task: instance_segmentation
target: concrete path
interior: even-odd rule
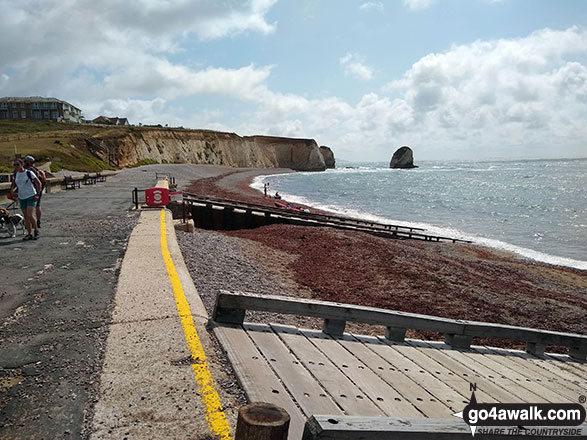
[[[168,172],[175,177],[180,189],[196,178],[211,177],[228,171],[225,167],[183,165],[152,165],[124,171],[102,183],[73,190],[43,195],[43,225],[39,241],[22,242],[21,237],[0,239],[0,439],[35,439],[88,438],[92,428],[94,405],[99,398],[102,361],[111,320],[117,323],[112,326],[112,335],[123,333],[128,328],[127,341],[158,342],[163,353],[167,349],[168,358],[156,357],[150,349],[136,354],[136,358],[151,360],[150,368],[161,367],[160,377],[184,377],[186,385],[178,392],[190,394],[190,399],[197,400],[192,384],[187,386],[187,371],[190,366],[185,338],[178,329],[178,313],[172,308],[173,299],[160,299],[165,306],[152,307],[152,315],[146,314],[151,304],[145,301],[141,307],[131,301],[139,326],[130,330],[132,318],[117,305],[116,314],[112,315],[120,268],[130,234],[138,220],[138,215],[131,210],[131,192],[134,187],[147,188],[155,184],[155,173]],[[165,405],[156,405],[162,397],[150,392],[140,396],[151,399],[153,411],[164,411],[151,416],[151,420],[160,424],[165,422],[171,412],[188,413],[175,407],[167,400]],[[131,413],[120,413],[121,423],[109,423],[108,413],[101,413],[96,435],[128,425]],[[143,240],[127,257],[134,258],[143,254],[140,247],[153,250],[160,245],[158,239],[153,243]],[[169,292],[169,280],[164,275],[160,254],[152,260],[159,269],[163,285],[152,288]],[[155,240],[156,230],[144,223],[137,232]],[[143,266],[137,266],[136,280],[147,276]],[[146,330],[159,329],[148,336],[137,333],[141,324]],[[205,330],[201,336],[205,351],[208,342]],[[180,406],[187,399],[176,397],[174,401]],[[137,363],[128,363],[129,370],[135,372]],[[113,373],[116,364],[110,363],[108,373]],[[206,438],[207,430],[193,438]],[[178,266],[180,259],[176,253],[172,258]],[[107,397],[112,402],[114,390],[110,390]],[[183,284],[189,293],[189,282]],[[171,427],[177,422],[169,418]],[[186,292],[191,307],[193,301]],[[130,344],[140,349],[140,344]]]
[[[167,239],[169,252],[188,305],[188,311],[201,335],[206,333],[207,314],[185,266],[176,238],[170,212],[165,212],[161,220],[162,209],[142,212],[138,225],[131,235],[119,278],[112,323],[108,337],[100,390],[100,397],[95,410],[92,439],[128,438],[172,439],[197,438],[196,434],[205,435],[209,429],[219,427],[218,438],[230,438],[230,430],[226,421],[210,420],[197,382],[198,376],[192,368],[195,363],[202,365],[206,359],[194,359],[190,351],[178,312],[177,296],[162,255],[161,244],[162,228],[166,229],[163,239]],[[216,418],[223,418],[218,399],[212,410]]]

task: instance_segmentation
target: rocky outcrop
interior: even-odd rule
[[[406,169],[417,168],[413,162],[413,153],[412,149],[406,146],[403,146],[394,153],[392,158],[390,162],[390,168],[399,168]]]
[[[193,130],[146,128],[133,127],[115,134],[99,134],[93,137],[109,151],[115,151],[121,167],[131,166],[146,160],[152,160],[162,163],[191,163],[221,165],[237,167],[255,167],[264,168],[268,167],[289,168],[301,171],[323,171],[326,167],[324,158],[315,140],[264,136],[248,136],[242,137],[238,134],[205,130]]]
[[[334,154],[330,148],[326,146],[320,146],[319,148],[322,155],[323,156],[326,168],[335,168],[335,161]]]

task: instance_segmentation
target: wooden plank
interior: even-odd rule
[[[560,393],[569,399],[576,399],[582,388],[571,382],[563,380],[557,375],[543,368],[527,359],[521,357],[515,352],[507,350],[500,350],[495,348],[483,347],[484,351],[495,360],[503,365],[509,365],[518,372],[528,378],[532,378],[547,388]]]
[[[547,403],[548,400],[536,393],[526,388],[514,380],[497,373],[483,364],[467,356],[465,352],[452,349],[444,343],[431,341],[422,342],[438,351],[438,356],[445,357],[451,359],[483,377],[488,382],[490,382],[510,393],[510,401],[504,403],[514,403],[520,400],[531,403]]]
[[[550,353],[544,356],[547,359],[553,359],[557,360],[561,362],[561,367],[577,375],[583,379],[583,380],[587,380],[587,363],[569,358],[568,356]]]
[[[457,360],[444,354],[444,350],[432,347],[426,341],[411,340],[406,341],[431,359],[447,368],[450,371],[470,384],[475,383],[479,390],[483,390],[489,397],[488,402],[495,401],[502,403],[512,403],[514,397],[511,391],[505,389],[502,382],[498,384],[468,366]],[[524,402],[533,402],[534,393],[531,398],[521,400]]]
[[[245,332],[240,326],[223,325],[214,327],[214,332],[225,350],[236,374],[250,402],[260,401],[274,404],[286,410],[291,417],[290,426],[290,438],[301,438],[305,418],[295,404],[279,380]]]
[[[248,323],[244,326],[249,336],[255,343],[264,356],[269,361],[271,366],[284,385],[293,396],[307,417],[316,414],[344,414],[341,410],[321,386],[319,382],[315,380],[299,361],[288,349],[274,332],[269,325]]]
[[[506,377],[513,381],[518,383],[525,388],[541,396],[549,402],[556,403],[569,402],[568,398],[558,392],[549,389],[532,377],[521,374],[515,366],[510,363],[505,365],[497,361],[488,354],[472,351],[462,353],[464,355],[492,370],[503,377]]]
[[[470,381],[463,378],[432,358],[426,355],[421,348],[414,347],[413,345],[399,344],[394,344],[388,341],[382,340],[393,346],[393,348],[407,358],[411,360],[422,368],[426,370],[437,379],[449,386],[461,395],[465,397],[470,397]],[[484,390],[480,388],[476,393],[477,399],[485,403],[496,402],[500,401],[495,398]],[[436,415],[436,417],[441,417],[441,415]]]
[[[458,393],[450,387],[438,380],[431,374],[412,361],[393,349],[393,347],[387,344],[378,344],[373,341],[378,338],[366,336],[352,335],[358,340],[365,344],[368,348],[391,364],[393,368],[400,371],[414,381],[419,384],[437,399],[449,408],[449,414],[461,411],[470,399]],[[418,401],[412,402],[417,405]]]
[[[364,395],[372,400],[387,416],[398,417],[421,417],[422,413],[401,394],[370,369],[350,351],[346,349],[336,340],[321,332],[312,330],[300,330],[308,340],[312,343],[346,376],[361,390]],[[357,341],[355,345],[361,345]]]
[[[573,372],[563,368],[565,361],[544,356],[535,356],[520,350],[510,350],[515,354],[521,358],[540,367],[541,369],[546,370],[559,379],[571,384],[582,385],[585,381]],[[564,356],[565,359],[569,359],[568,356]]]
[[[426,389],[399,370],[394,367],[387,361],[372,351],[364,344],[349,334],[345,334],[343,338],[337,339],[338,343],[360,360],[368,368],[384,380],[387,384],[393,388],[407,401],[416,402],[416,407],[420,411],[427,417],[439,417],[450,413],[450,408],[427,391]],[[374,338],[374,343],[382,343]]]
[[[339,370],[325,355],[312,344],[294,327],[272,324],[272,328],[280,338],[312,375],[319,381],[321,385],[346,414],[359,415],[383,416],[384,412],[370,399],[364,396],[363,392],[344,375]]]
[[[463,421],[455,418],[447,419],[402,419],[338,416],[324,416],[311,417],[306,424],[302,440],[454,440],[468,440],[472,438],[470,427]],[[514,440],[521,439],[528,440],[559,439],[570,440],[587,437],[587,425],[583,424],[572,429],[579,431],[579,435],[525,435],[521,433],[517,435],[493,434],[481,434],[482,439],[497,440],[505,438]],[[550,429],[553,427],[532,427],[532,430]],[[493,427],[505,430],[517,427]]]

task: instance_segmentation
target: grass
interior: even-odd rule
[[[159,164],[159,162],[157,160],[149,158],[145,158],[135,164],[134,166],[137,167],[145,165]]]
[[[65,131],[77,129],[79,125],[72,123],[48,121],[29,121],[8,120],[4,121],[0,121],[0,135],[5,134],[35,133],[49,131]]]
[[[126,127],[100,126],[62,122],[40,121],[0,120],[0,167],[7,167],[12,170],[11,164],[16,152],[22,156],[31,155],[35,157],[37,166],[50,162],[51,171],[56,172],[63,169],[92,172],[113,168],[88,151],[85,138],[96,136],[102,138],[121,136],[130,131],[135,132],[154,129],[151,127]],[[155,164],[160,163],[156,160],[147,158],[138,162],[135,166]],[[158,130],[163,127],[154,127]]]
[[[100,131],[100,128],[69,123],[63,123],[44,121],[21,121],[8,120],[0,122],[0,169],[7,167],[11,170],[11,164],[16,152],[23,156],[31,154],[35,157],[37,167],[51,161],[50,170],[55,172],[65,169],[76,171],[95,172],[113,168],[88,151],[84,138],[91,136],[95,133]],[[15,136],[5,137],[5,135],[22,135],[26,136]],[[41,132],[52,132],[45,135]],[[36,137],[35,133],[42,133]],[[33,134],[30,138],[27,134]]]

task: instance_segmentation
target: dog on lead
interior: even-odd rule
[[[24,233],[24,221],[23,216],[17,213],[11,215],[10,211],[4,208],[0,208],[0,229],[5,229],[13,238],[16,237],[17,228],[20,228]]]

